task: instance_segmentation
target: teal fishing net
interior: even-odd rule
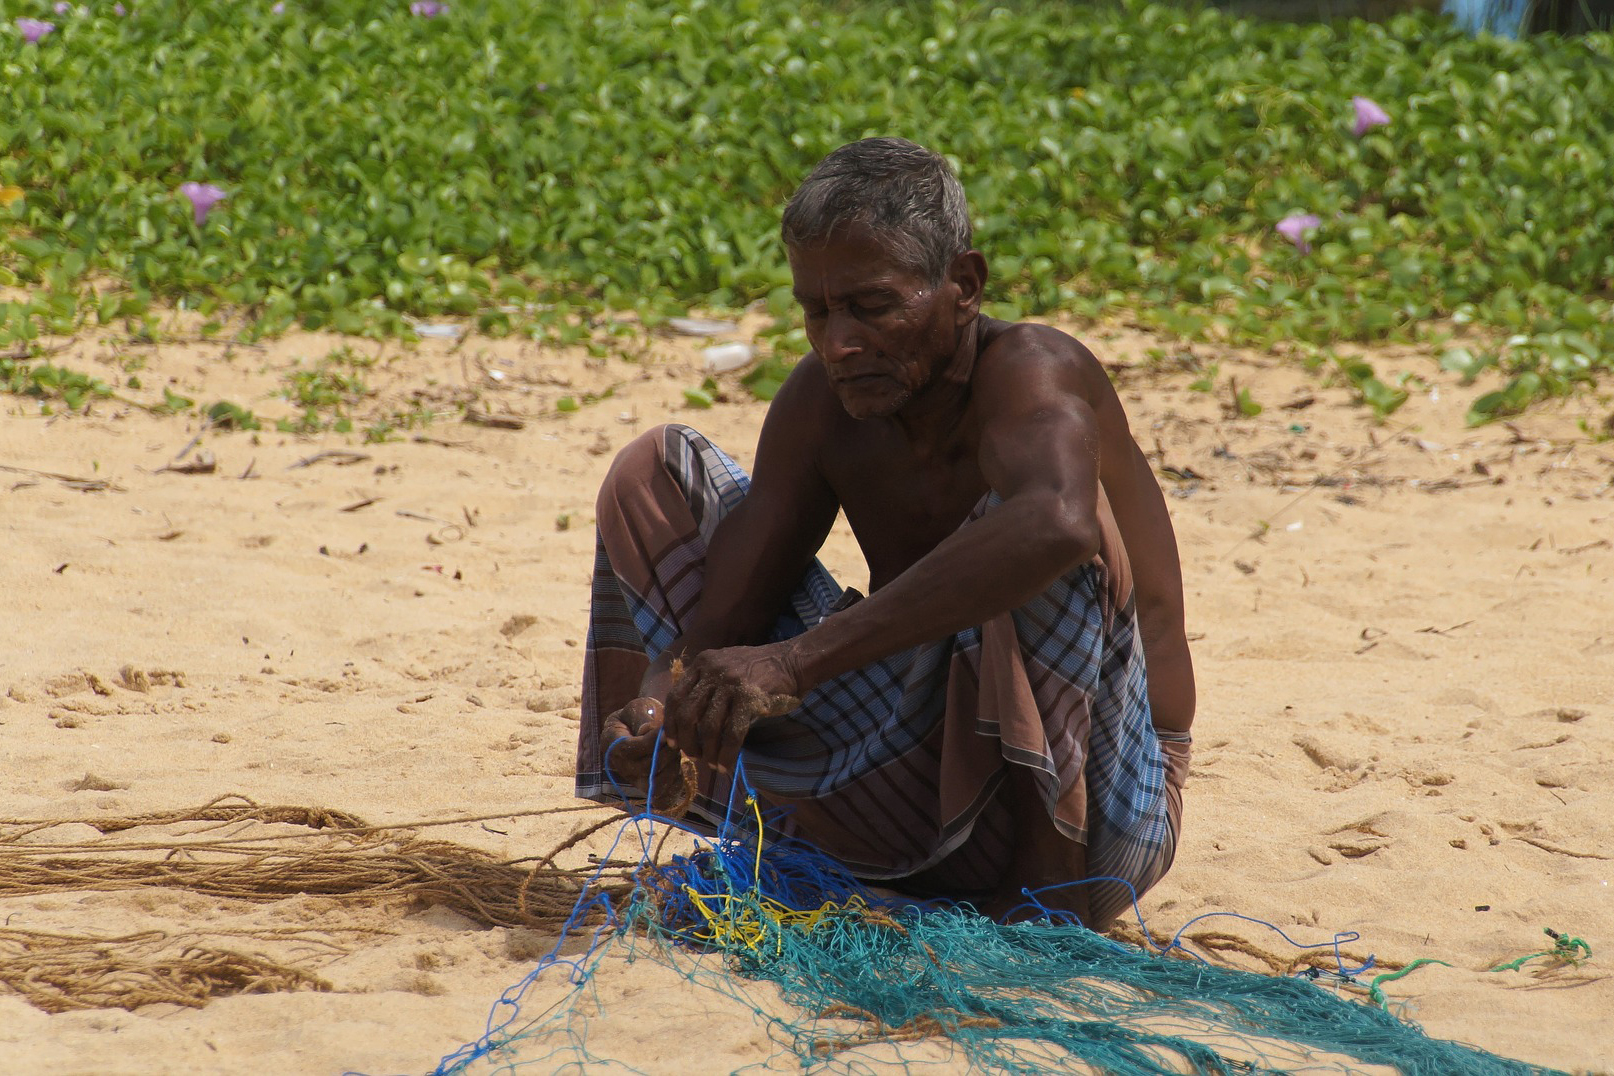
[[[691,980],[740,1000],[763,1022],[777,1050],[749,1067],[757,1069],[864,1072],[907,1065],[902,1048],[872,1056],[871,1044],[942,1043],[947,1067],[1009,1073],[1088,1070],[1130,1076],[1188,1072],[1226,1074],[1357,1070],[1383,1064],[1410,1076],[1517,1074],[1552,1071],[1425,1035],[1418,1027],[1365,1000],[1371,985],[1372,959],[1353,967],[1339,947],[1356,935],[1339,935],[1320,946],[1335,967],[1306,966],[1299,975],[1265,975],[1186,958],[1180,938],[1131,945],[1094,933],[1027,894],[1033,921],[1005,925],[958,904],[893,902],[874,895],[829,857],[797,841],[765,845],[757,838],[763,814],[749,799],[715,840],[647,811],[625,821],[606,863],[639,857],[638,885],[625,903],[585,891],[554,950],[493,1005],[485,1035],[443,1058],[431,1076],[477,1072],[600,1071],[613,1063],[588,1051],[589,996],[599,962],[614,951],[668,962]],[[524,1012],[523,999],[540,976],[568,976],[571,990],[540,1012]],[[687,832],[695,850],[656,862],[651,849],[668,828]]]

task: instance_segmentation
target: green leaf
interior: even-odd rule
[[[1369,377],[1361,382],[1358,386],[1364,402],[1370,407],[1378,418],[1382,419],[1393,413],[1406,402],[1409,397],[1408,392],[1402,389],[1389,387],[1376,377]]]
[[[168,413],[177,413],[189,410],[194,404],[194,400],[176,393],[169,388],[165,386],[163,390],[164,397],[163,402],[156,410]]]
[[[251,411],[229,401],[220,401],[210,406],[204,413],[211,423],[219,428],[242,430],[257,430],[262,428],[260,422]]]
[[[319,0],[274,18],[179,4],[159,28],[154,15],[74,18],[39,49],[8,43],[7,108],[0,118],[0,287],[26,291],[25,311],[0,318],[0,348],[179,304],[223,325],[240,316],[248,339],[299,324],[356,334],[408,334],[407,323],[454,315],[490,334],[536,329],[545,342],[617,353],[593,319],[604,310],[639,310],[643,333],[673,310],[737,311],[760,301],[779,354],[805,354],[778,217],[795,186],[828,150],[866,132],[900,129],[950,155],[970,192],[974,239],[991,266],[984,309],[994,316],[1126,321],[1170,335],[1237,345],[1387,343],[1439,353],[1430,340],[1456,323],[1475,342],[1522,334],[1531,342],[1496,352],[1480,344],[1447,367],[1467,379],[1491,365],[1541,380],[1513,387],[1509,407],[1593,385],[1614,373],[1614,210],[1606,193],[1614,162],[1614,69],[1602,36],[1470,37],[1437,13],[1295,25],[1148,3],[1033,6],[788,3],[760,0],[687,7],[615,1],[566,11],[510,0],[454,6],[451,18],[426,21],[351,0]],[[1395,121],[1356,139],[1339,71],[1360,71]],[[176,187],[187,180],[213,182],[228,193],[200,228]],[[1296,211],[1327,221],[1303,252],[1272,229]],[[1390,406],[1367,373],[1351,379],[1365,403]],[[766,376],[746,386],[765,397],[784,377]]]

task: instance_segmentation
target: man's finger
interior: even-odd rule
[[[673,685],[668,694],[665,704],[663,730],[668,742],[676,746],[682,721],[681,717],[688,709],[688,696],[693,684],[686,677]]]
[[[688,742],[680,743],[684,753],[696,759],[703,757],[709,715],[716,704],[723,686],[720,681],[709,679],[704,681],[691,696],[691,707],[686,716],[686,727],[688,731]]]
[[[689,692],[683,699],[678,711],[669,713],[676,722],[673,731],[676,746],[682,751],[693,756],[699,754],[700,734],[700,722],[710,706],[713,692],[718,682],[710,677],[701,677],[695,681]]]
[[[714,691],[707,709],[700,719],[699,757],[708,765],[715,765],[722,751],[725,731],[738,696],[736,690],[729,685],[723,684]]]
[[[626,767],[642,769],[654,755],[657,736],[654,734],[639,737],[624,736],[608,744],[609,762],[613,767],[619,769]],[[670,748],[664,748],[662,753],[675,754]]]
[[[758,700],[762,697],[755,689],[744,687],[737,690],[721,727],[718,731],[719,741],[718,753],[712,761],[715,766],[722,759],[732,760],[740,751],[757,717]]]
[[[652,699],[643,699],[630,702],[620,713],[631,734],[636,736],[655,731],[661,724],[661,706]]]
[[[649,753],[645,748],[644,742],[632,737],[623,737],[607,744],[603,756],[604,768],[610,780],[630,786],[638,785],[649,770]]]
[[[678,680],[674,682],[667,695],[666,702],[666,709],[670,712],[681,710],[691,690],[695,685],[695,679],[686,674]]]
[[[735,706],[731,707],[727,718],[719,732],[720,741],[718,751],[713,763],[722,773],[730,772],[742,746],[751,722],[749,707],[740,699]]]

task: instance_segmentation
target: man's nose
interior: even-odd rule
[[[848,311],[831,309],[826,315],[821,356],[828,363],[835,364],[862,351],[861,328]]]

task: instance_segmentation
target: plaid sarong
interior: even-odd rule
[[[1122,877],[1141,893],[1164,875],[1174,856],[1189,749],[1187,736],[1156,732],[1150,719],[1144,657],[1133,608],[1130,570],[1106,503],[1102,552],[1025,605],[935,643],[921,645],[820,684],[791,715],[754,726],[742,749],[743,775],[771,814],[770,836],[802,836],[872,881],[923,874],[925,883],[956,897],[992,891],[1005,874],[1013,849],[1012,821],[1000,794],[1009,764],[1028,767],[1059,833],[1087,846],[1087,875]],[[689,427],[669,424],[643,434],[621,452],[602,487],[580,726],[576,789],[579,796],[627,805],[642,798],[624,791],[604,772],[602,719],[636,697],[647,665],[677,638],[700,597],[707,546],[717,522],[746,495],[750,479],[726,455]],[[801,633],[837,611],[845,592],[815,560],[771,631],[773,641]],[[721,828],[732,796],[728,777],[703,769],[689,819]],[[1087,889],[1094,920],[1106,920],[1131,905],[1126,886],[1096,882]],[[991,493],[974,509],[972,520],[999,502]]]

